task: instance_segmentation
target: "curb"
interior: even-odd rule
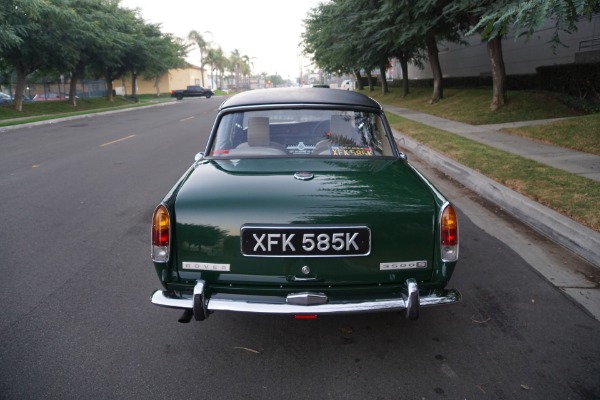
[[[596,267],[600,268],[600,234],[544,206],[453,160],[431,149],[396,130],[392,130],[400,147],[406,148],[417,156],[488,200],[494,203],[540,233],[585,259]]]

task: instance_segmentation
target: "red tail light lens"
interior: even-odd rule
[[[456,261],[458,258],[458,247],[459,243],[458,228],[458,222],[457,215],[452,205],[448,204],[443,210],[441,216],[440,227],[442,258],[443,261]]]
[[[167,209],[164,205],[160,205],[155,209],[152,221],[152,260],[162,262],[168,261],[170,238],[170,217]]]

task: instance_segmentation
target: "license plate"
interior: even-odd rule
[[[241,228],[241,246],[242,254],[247,256],[280,257],[331,257],[364,256],[370,254],[371,242],[371,233],[369,228],[365,226],[336,226],[318,227],[312,226],[308,227],[300,226],[254,226],[246,225]]]

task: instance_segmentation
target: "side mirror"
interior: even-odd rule
[[[202,152],[200,152],[195,155],[195,161],[198,162],[202,160],[204,156],[204,153]]]

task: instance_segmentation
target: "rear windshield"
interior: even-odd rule
[[[221,120],[211,147],[207,154],[216,158],[232,158],[264,156],[286,157],[307,156],[336,158],[341,157],[351,157],[366,158],[388,156],[394,156],[394,152],[380,115],[362,111],[301,109],[280,109],[239,112],[225,115]]]

